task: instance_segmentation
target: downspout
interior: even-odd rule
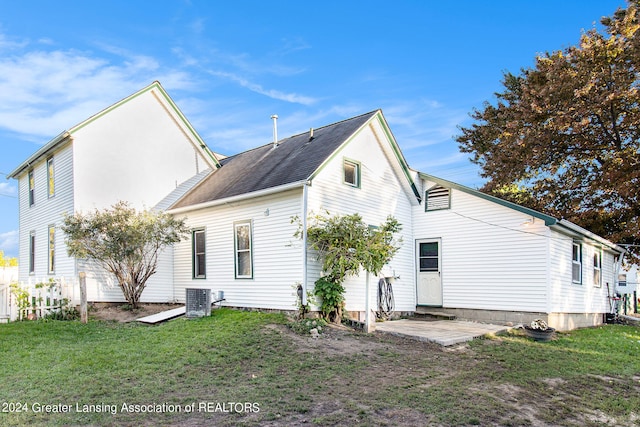
[[[307,251],[307,227],[308,205],[308,191],[309,181],[306,181],[303,185],[302,212],[302,257],[303,265],[302,296],[302,305],[306,307],[307,301],[307,264],[308,260]]]

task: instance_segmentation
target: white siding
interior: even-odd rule
[[[378,225],[384,222],[388,215],[393,215],[403,226],[400,236],[403,241],[401,248],[389,265],[389,270],[394,272],[399,278],[394,280],[393,285],[396,311],[415,311],[415,293],[413,260],[411,203],[404,189],[406,186],[397,175],[391,165],[390,160],[385,154],[381,144],[388,144],[387,140],[379,141],[377,137],[384,134],[377,127],[377,123],[373,122],[370,126],[364,129],[352,140],[334,155],[330,162],[325,165],[309,189],[309,212],[320,213],[326,210],[331,214],[346,214],[359,213],[365,222],[371,225]],[[346,311],[365,311],[365,299],[366,275],[362,272],[359,277],[351,277],[345,282]],[[345,158],[359,162],[361,166],[361,188],[355,188],[343,183],[343,162]],[[319,265],[312,262],[316,259],[314,253],[309,253],[310,267],[308,271],[309,289],[320,276]],[[370,308],[377,309],[377,277],[370,277]]]
[[[296,284],[302,282],[302,246],[300,241],[293,236],[298,226],[291,223],[291,217],[302,214],[302,189],[277,194],[195,211],[187,213],[187,225],[193,229],[205,228],[206,244],[206,279],[192,279],[192,242],[190,238],[176,245],[174,249],[174,267],[175,300],[184,301],[186,288],[209,288],[215,292],[224,291],[225,305],[243,307],[290,310],[296,310]],[[252,222],[253,272],[253,279],[235,279],[234,223],[247,220]]]
[[[153,94],[156,89],[137,95],[103,115],[72,132],[74,143],[75,187],[75,210],[85,211],[108,207],[120,200],[127,200],[136,208],[152,208],[179,185],[207,167],[185,134]]]
[[[602,286],[595,287],[593,277],[594,273],[593,259],[595,251],[600,249],[588,240],[579,242],[582,246],[582,284],[573,283],[571,271],[572,259],[572,238],[554,231],[552,233],[550,256],[552,261],[551,278],[550,312],[565,313],[604,313],[608,311],[607,283],[612,293],[615,281],[614,264],[614,255],[604,250],[602,252]]]
[[[152,85],[71,129],[71,142],[66,142],[54,149],[56,191],[54,197],[47,198],[46,157],[42,157],[33,167],[36,187],[35,206],[29,206],[28,183],[28,169],[19,177],[20,233],[20,280],[27,283],[36,283],[54,277],[72,284],[71,298],[77,301],[79,297],[77,273],[81,269],[87,273],[88,298],[93,301],[124,302],[121,290],[106,273],[84,263],[77,270],[75,260],[67,256],[64,234],[60,228],[64,213],[106,208],[120,200],[125,200],[138,209],[153,207],[181,184],[209,167],[200,150],[195,148],[195,137],[181,120],[178,113],[158,87]],[[143,302],[173,301],[173,270],[171,249],[161,258],[157,273],[151,279],[141,298]],[[56,268],[54,274],[49,274],[47,266],[49,225],[56,226],[55,245]],[[29,235],[33,231],[36,237],[36,272],[29,275]]]
[[[61,229],[63,214],[73,212],[73,195],[72,146],[69,142],[52,153],[54,161],[55,196],[48,197],[47,172],[46,161],[50,156],[43,158],[33,166],[35,186],[35,202],[33,206],[29,206],[29,196],[28,169],[19,177],[19,220],[20,224],[19,247],[19,281],[29,284],[47,281],[51,278],[71,280],[75,273],[74,260],[67,255],[64,234]],[[48,230],[50,225],[55,226],[55,271],[50,274],[48,263]],[[29,241],[31,232],[35,232],[35,270],[34,274],[29,274]]]
[[[157,273],[150,277],[140,298],[140,303],[160,303],[175,302],[173,280],[173,247],[168,247],[159,256]],[[113,276],[92,263],[78,261],[78,271],[84,271],[87,275],[86,283],[87,289],[87,300],[90,302],[112,302],[125,303],[126,301],[120,287]],[[76,302],[79,301],[79,285],[78,280],[74,280],[74,286],[73,297]]]
[[[533,217],[457,189],[451,189],[451,209],[424,212],[424,205],[413,207],[414,238],[419,239],[440,238],[442,243],[442,266],[443,306],[451,308],[468,308],[473,309],[546,312],[547,306],[547,237],[548,229],[541,220],[535,220],[534,224],[523,225]],[[423,188],[431,188],[436,183],[424,182]]]

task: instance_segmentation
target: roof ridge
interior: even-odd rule
[[[372,115],[381,110],[377,109],[369,112],[348,118],[340,120],[336,122],[325,125],[318,127],[313,128],[315,131],[326,128],[339,125],[368,115]],[[257,150],[273,145],[273,141],[256,147],[254,147],[226,157],[223,161],[252,151]],[[278,141],[279,145],[285,142],[294,138],[299,137],[309,132],[305,131],[295,134],[291,135],[281,139]]]
[[[338,121],[333,123],[318,127],[314,128],[313,127],[314,131],[337,125],[363,117],[368,115],[372,115],[381,110],[377,109],[372,111],[355,116]],[[300,136],[305,134],[309,131],[304,131],[306,132],[301,132],[297,134],[289,136],[289,137],[285,139],[288,139]]]

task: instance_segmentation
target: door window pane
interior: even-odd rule
[[[428,243],[420,243],[419,248],[419,268],[421,272],[428,272],[432,271],[435,272],[439,271],[439,255],[438,242],[430,242]]]

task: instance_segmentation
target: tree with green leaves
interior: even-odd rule
[[[178,242],[189,232],[183,219],[177,219],[166,213],[146,210],[137,211],[125,202],[118,202],[109,209],[97,210],[88,214],[79,213],[65,216],[62,228],[66,236],[67,249],[70,256],[95,262],[115,277],[127,301],[133,308],[137,308],[139,300],[149,278],[156,273],[158,257],[163,248]]]
[[[482,177],[490,179],[481,190],[576,223],[617,243],[635,245],[640,243],[640,47],[639,0],[632,0],[627,7],[602,20],[604,32],[592,29],[582,35],[579,45],[539,56],[532,68],[525,68],[517,75],[506,72],[503,79],[504,92],[496,94],[497,100],[494,104],[486,102],[483,109],[471,113],[475,122],[469,127],[463,127],[457,139],[462,151],[473,154],[472,161],[481,166]]]
[[[12,257],[5,257],[4,251],[0,249],[0,267],[11,267],[18,266],[18,258]]]
[[[388,216],[385,222],[379,226],[372,227],[365,223],[359,214],[343,215],[331,215],[327,213],[313,216],[307,228],[307,237],[310,247],[318,252],[318,260],[322,262],[323,277],[316,281],[314,291],[321,301],[320,309],[326,319],[335,322],[341,319],[345,291],[343,284],[346,278],[351,275],[357,275],[363,270],[376,275],[380,272],[385,265],[390,261],[400,248],[401,240],[396,238],[395,234],[401,230],[401,225],[394,217]],[[300,223],[296,236],[301,237],[303,232],[301,223],[295,218]]]

